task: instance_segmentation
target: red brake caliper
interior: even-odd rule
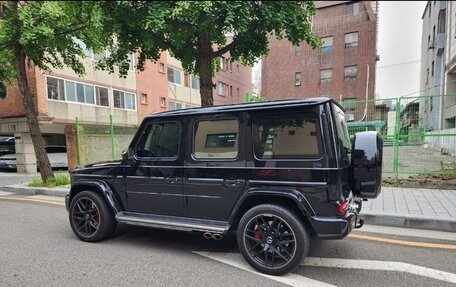
[[[254,238],[257,239],[261,239],[262,238],[262,234],[259,232],[254,232]]]

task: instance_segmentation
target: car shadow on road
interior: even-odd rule
[[[188,232],[145,227],[126,225],[128,224],[119,224],[115,232],[109,242],[111,243],[132,244],[140,246],[149,246],[155,248],[175,250],[190,251],[224,252],[238,252],[235,234],[233,233],[224,236],[222,240],[209,240],[204,238],[202,232]]]

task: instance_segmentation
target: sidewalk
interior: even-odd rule
[[[456,190],[417,189],[405,188],[382,187],[382,191],[378,198],[364,202],[361,213],[365,219],[367,224],[371,224],[403,227],[428,229],[444,231],[456,232]]]
[[[427,229],[443,231],[456,232],[456,190],[417,189],[405,188],[382,187],[382,191],[377,199],[364,201],[361,214],[367,224],[401,227]],[[32,195],[40,194],[43,195],[63,197],[69,192],[71,186],[67,186],[56,188],[39,188],[29,187],[24,184],[14,184],[0,187],[0,191],[5,191],[23,194]]]

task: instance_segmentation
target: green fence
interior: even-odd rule
[[[380,133],[384,141],[383,162],[383,172],[387,174],[448,174],[456,176],[456,128],[455,124],[456,114],[456,95],[433,95],[361,101],[348,99],[341,102],[345,109],[349,133],[353,137],[356,132],[374,130]],[[127,149],[137,129],[137,117],[103,116],[99,115],[92,118],[86,118],[76,119],[76,132],[77,162],[81,164],[121,158],[121,150]]]
[[[360,131],[378,131],[384,140],[383,163],[383,172],[395,174],[456,174],[456,131],[455,127],[456,107],[456,95],[433,95],[431,96],[421,96],[362,101],[346,100],[341,103],[346,110],[347,125],[351,136]]]
[[[137,125],[127,125],[126,123],[131,122],[131,120],[127,120],[123,117],[109,115],[109,117],[100,122],[100,118],[95,118],[85,117],[81,119],[76,118],[76,141],[77,163],[80,164],[84,164],[102,161],[121,159],[121,152],[127,148],[136,132],[138,127]]]

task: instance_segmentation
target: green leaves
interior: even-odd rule
[[[67,65],[80,75],[85,73],[84,65],[79,61],[84,55],[83,50],[72,40],[76,38],[81,39],[89,48],[96,52],[100,51],[112,41],[104,35],[104,15],[99,3],[95,2],[38,1],[16,2],[10,1],[5,4],[5,8],[0,17],[0,57],[1,61],[0,74],[0,81],[12,78],[15,74],[14,51],[21,49],[25,51],[29,63],[48,71],[54,68],[60,68]]]

